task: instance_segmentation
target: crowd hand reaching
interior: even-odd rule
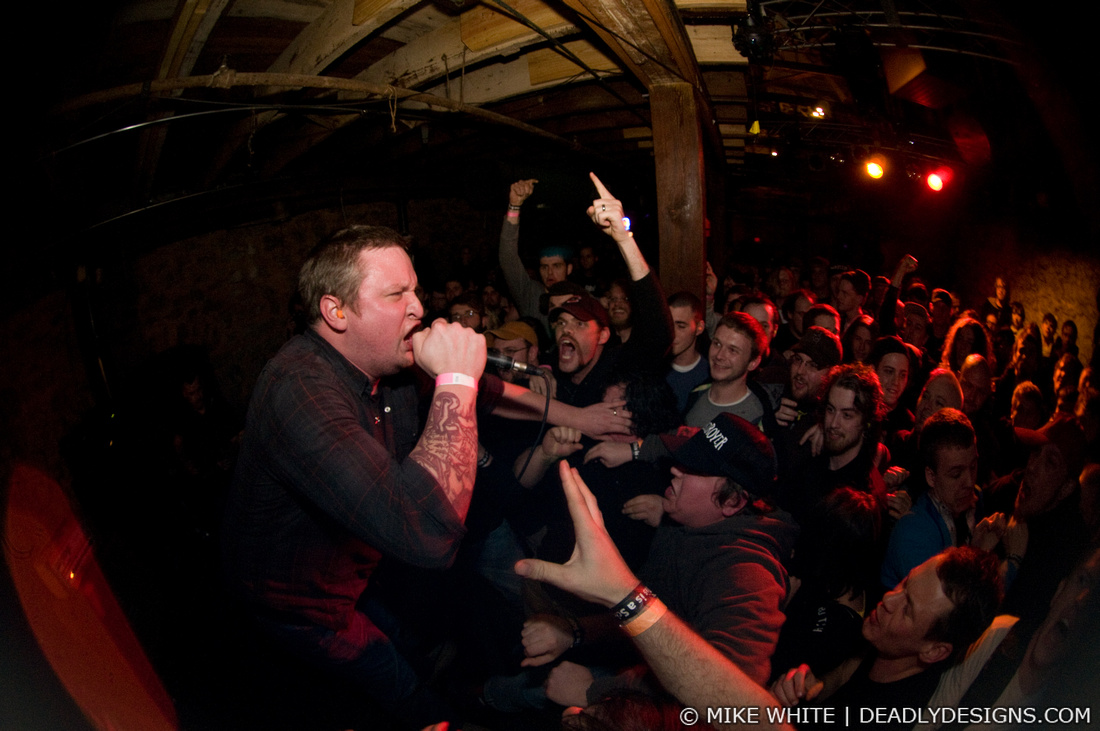
[[[556,398],[556,391],[557,381],[553,377],[547,378],[536,377],[529,378],[528,383],[528,389],[534,393],[545,396],[549,388],[550,399]]]
[[[713,298],[716,294],[718,286],[718,278],[713,269],[709,261],[706,262],[705,279],[705,294],[708,299]]]
[[[590,173],[590,177],[596,188],[599,196],[587,210],[587,215],[601,228],[617,242],[621,242],[633,237],[631,233],[626,229],[623,220],[624,215],[622,203],[611,194],[594,173]]]
[[[979,521],[975,526],[970,539],[970,546],[981,550],[990,551],[1001,541],[1007,528],[1008,522],[1004,513],[996,512]]]
[[[797,705],[803,700],[808,701],[813,700],[824,689],[824,684],[815,677],[808,665],[803,664],[782,675],[774,682],[771,688],[772,693],[783,707],[791,707]]]
[[[474,330],[457,323],[449,323],[442,319],[438,319],[428,328],[423,329],[413,335],[411,341],[415,362],[433,379],[442,373],[460,373],[472,377],[475,381],[480,379],[486,363],[486,339]]]
[[[899,466],[891,466],[883,475],[884,482],[888,488],[894,489],[905,483],[908,479],[910,475],[909,471]]]
[[[630,499],[624,503],[622,512],[630,518],[643,521],[651,527],[658,527],[665,512],[665,498],[659,495],[651,494],[642,494]]]
[[[574,640],[573,630],[568,621],[562,617],[546,614],[537,614],[525,622],[521,634],[525,657],[521,662],[522,667],[537,667],[553,661],[571,648]]]
[[[522,577],[546,582],[588,601],[595,602],[610,608],[631,592],[639,583],[637,577],[631,572],[605,528],[595,497],[580,478],[576,470],[563,461],[559,465],[559,472],[577,540],[570,558],[565,564],[557,564],[536,559],[524,559],[517,562],[514,569]]]
[[[577,426],[584,435],[597,439],[607,438],[611,436],[629,435],[633,426],[631,412],[625,409],[626,400],[616,400],[615,401],[597,402],[580,410],[580,417]]]
[[[586,667],[566,661],[561,663],[551,670],[546,682],[546,690],[547,698],[560,705],[569,707],[573,706],[584,707],[588,706],[587,692],[594,680],[592,673]]]
[[[887,494],[887,506],[890,517],[896,520],[908,513],[912,507],[913,502],[909,493],[905,490],[899,490]]]
[[[537,179],[518,180],[511,185],[509,193],[509,205],[521,206],[528,197],[533,193],[535,184],[539,183]]]
[[[580,440],[582,436],[580,430],[572,427],[556,426],[548,430],[543,439],[540,449],[548,463],[566,458],[582,448]]]
[[[1029,536],[1029,530],[1026,522],[1019,521],[1013,516],[1008,519],[1002,537],[1003,548],[1007,556],[1016,556],[1023,557],[1027,551]]]
[[[899,262],[891,282],[892,286],[900,288],[906,275],[916,271],[918,267],[918,260],[910,254],[906,254]]]
[[[821,454],[824,443],[824,432],[821,424],[816,424],[810,427],[800,441],[800,445],[809,442],[812,455],[816,457]]]
[[[775,417],[778,424],[783,427],[787,427],[797,419],[797,403],[795,400],[782,396],[779,408],[775,412]]]
[[[628,462],[632,461],[633,455],[630,443],[613,441],[603,441],[592,447],[585,455],[583,460],[585,464],[594,461],[602,462],[606,467],[613,468],[618,467]]]

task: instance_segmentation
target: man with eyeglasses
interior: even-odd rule
[[[475,292],[467,292],[456,297],[449,303],[449,321],[479,332],[483,332],[483,308],[480,296]]]
[[[515,362],[527,365],[539,365],[539,342],[534,328],[525,322],[519,321],[505,323],[498,328],[487,331],[488,345]],[[526,385],[527,377],[513,370],[507,370],[500,373],[500,377],[507,382],[518,383]]]

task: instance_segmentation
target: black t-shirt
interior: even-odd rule
[[[817,705],[837,709],[832,724],[800,724],[799,729],[835,729],[838,724],[854,728],[899,731],[911,728],[915,722],[911,717],[912,713],[926,707],[938,684],[943,668],[938,666],[891,683],[878,683],[870,680],[868,674],[874,660],[873,655],[864,661],[848,681],[830,697],[822,701]],[[904,713],[909,710],[910,718]]]

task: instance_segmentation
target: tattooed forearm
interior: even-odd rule
[[[430,412],[422,435],[415,449],[411,452],[410,457],[430,472],[436,479],[458,514],[464,520],[470,503],[476,471],[478,437],[474,399],[461,399],[454,392],[436,390]]]

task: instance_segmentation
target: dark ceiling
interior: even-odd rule
[[[509,177],[535,169],[600,167],[646,190],[653,186],[653,133],[648,94],[655,84],[686,80],[697,89],[707,166],[724,174],[729,207],[741,215],[788,217],[792,210],[853,210],[841,202],[860,195],[855,169],[865,155],[879,151],[889,160],[896,190],[932,168],[949,165],[969,207],[995,217],[1028,211],[1087,240],[1096,233],[1097,147],[1083,128],[1084,83],[1073,73],[1084,54],[1084,25],[1013,4],[947,0],[753,0],[680,0],[673,5],[653,0],[195,0],[82,5],[63,17],[37,17],[28,27],[49,28],[54,53],[29,75],[32,103],[27,200],[32,236],[44,226],[48,235],[32,256],[133,237],[179,237],[195,227],[228,226],[278,205],[293,209],[331,205],[350,196],[393,197],[467,196],[475,205],[495,205]]]

